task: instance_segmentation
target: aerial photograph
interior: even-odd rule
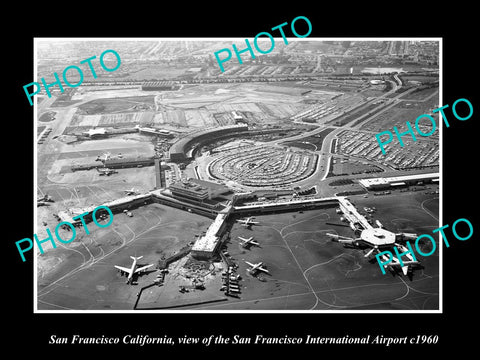
[[[34,267],[35,271],[34,303],[36,312],[309,312],[433,312],[441,309],[441,267],[438,232],[440,213],[440,115],[435,111],[440,105],[441,43],[439,39],[337,38],[289,38],[288,45],[279,37],[270,53],[254,50],[235,53],[232,43],[244,50],[245,38],[35,38],[37,92],[33,98],[37,130],[35,140],[35,232],[42,246],[35,245]],[[376,135],[390,130],[394,139],[381,146]],[[413,130],[431,136],[413,136],[405,123],[418,124]],[[414,122],[423,114],[430,114],[437,126],[428,121]],[[423,239],[415,243],[420,234],[431,234],[436,243]],[[269,48],[269,39],[259,39],[261,49]],[[219,50],[230,49],[231,59],[225,60],[227,53]]]

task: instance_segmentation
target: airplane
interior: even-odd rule
[[[378,220],[375,220],[376,225],[380,228],[384,228],[383,224],[377,219]]]
[[[98,155],[96,160],[94,161],[100,161],[105,162],[109,158],[111,154],[110,152],[107,152],[102,155],[104,156],[103,161],[100,155]]]
[[[261,271],[266,272],[264,273],[269,273],[269,271],[261,266],[264,264],[261,262],[254,264],[247,261],[245,261],[251,268],[246,270],[253,275],[258,272]]]
[[[345,247],[366,248],[372,248],[363,256],[365,257],[369,257],[374,251],[378,250],[378,246],[369,243],[360,238],[351,238],[335,234],[327,233],[325,234],[328,236],[330,236],[332,241],[338,242],[344,244]]]
[[[351,238],[336,234],[328,233],[325,234],[330,237],[331,237],[331,240],[334,241],[342,243],[349,243],[349,244],[356,241],[357,240],[361,240],[360,238],[356,239]]]
[[[248,227],[254,224],[259,224],[259,222],[252,221],[252,217],[248,217],[247,219],[240,219],[236,221],[242,223],[243,226]]]
[[[135,189],[133,186],[132,189],[128,190],[124,190],[124,191],[126,194],[127,195],[136,195],[140,193],[136,190]]]
[[[402,241],[411,240],[416,240],[418,236],[418,234],[414,233],[398,233],[400,234],[396,234],[396,238]]]
[[[408,251],[409,249],[405,246],[401,244],[397,243],[393,244],[403,253],[405,253],[405,255],[408,259],[410,261],[414,263],[418,263],[418,261],[415,261],[413,256]],[[403,262],[404,264],[408,262]]]
[[[119,173],[116,170],[104,167],[102,168],[97,168],[97,172],[98,171],[100,176],[104,175],[109,176],[112,174]]]
[[[138,268],[137,267],[137,260],[138,260],[144,257],[143,256],[137,257],[130,256],[130,258],[134,260],[133,261],[131,268],[126,268],[121,266],[115,265],[115,268],[119,269],[121,274],[125,274],[127,275],[127,279],[126,284],[133,284],[133,275],[139,273],[139,274],[143,272],[148,268],[154,265],[155,264],[151,264]]]
[[[391,271],[396,271],[400,267],[402,271],[405,276],[408,274],[408,270],[410,269],[410,265],[416,265],[420,262],[412,260],[404,261],[402,262],[403,266],[401,265],[399,260],[394,256],[392,256],[392,260],[389,264],[383,265],[386,270],[387,268]],[[384,262],[388,261],[389,257],[385,255],[381,255],[381,257],[383,261]],[[407,257],[411,258],[411,254],[407,254]]]
[[[245,238],[238,236],[238,237],[242,242],[242,247],[247,247],[251,245],[260,246],[259,242],[253,241],[253,237],[247,238],[249,239]]]
[[[361,238],[350,238],[336,234],[326,233],[327,236],[330,236],[332,241],[342,243],[347,247],[352,247],[364,249],[371,248],[364,255],[365,259],[369,257],[375,252],[375,255],[380,253],[379,245],[366,241]],[[404,245],[394,242],[392,245],[396,246],[402,253],[406,253],[405,255],[408,259],[407,261],[403,261],[403,266],[401,265],[399,260],[394,255],[388,264],[384,265],[385,270],[387,268],[392,271],[396,271],[400,267],[404,275],[407,275],[410,266],[419,264],[419,262],[414,260],[411,254],[408,253],[408,249]],[[402,241],[407,239],[412,236],[417,234],[396,234],[396,239]],[[381,257],[384,263],[388,262],[389,257],[384,254]],[[376,236],[381,239],[383,235]]]
[[[364,247],[370,247],[370,245],[369,244],[364,242],[361,238],[352,238],[339,235],[330,233],[326,233],[326,235],[330,237],[331,241],[338,242],[344,244],[345,247],[359,247],[357,248]]]

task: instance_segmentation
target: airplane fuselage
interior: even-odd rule
[[[135,258],[134,260],[127,278],[127,283],[131,283],[131,282],[133,279],[133,275],[135,272],[137,265],[137,259]]]

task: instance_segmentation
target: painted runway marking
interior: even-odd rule
[[[279,233],[286,246],[296,263],[299,269],[302,273],[302,275],[307,283],[311,291],[314,295],[316,299],[316,301],[314,305],[311,309],[312,310],[318,305],[318,301],[325,305],[333,307],[341,307],[336,305],[327,303],[320,299],[315,292],[314,288],[313,287],[304,273],[303,270],[294,254],[285,238],[283,237],[282,233],[285,229],[286,228],[293,225],[298,225],[296,224],[304,222],[307,220],[303,220],[296,223],[287,226],[281,229]],[[318,216],[323,215],[322,213]]]
[[[430,201],[438,199],[439,198],[434,198],[432,199],[428,199],[424,200],[421,204],[421,207],[424,211],[438,222],[440,220],[437,217],[432,214],[429,210],[424,207],[424,203],[428,201]]]

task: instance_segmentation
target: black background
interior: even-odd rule
[[[226,355],[241,353],[256,357],[261,352],[303,355],[304,350],[312,350],[316,357],[341,356],[346,352],[356,355],[403,357],[440,354],[448,349],[457,350],[462,354],[474,349],[477,307],[478,245],[480,230],[477,213],[472,209],[478,204],[476,133],[480,103],[474,87],[478,82],[478,41],[475,35],[478,24],[473,7],[459,3],[431,6],[402,2],[351,4],[339,1],[332,4],[319,2],[301,4],[264,2],[251,5],[244,2],[192,5],[183,2],[176,8],[158,3],[111,3],[102,8],[97,4],[75,5],[71,8],[57,7],[49,3],[23,13],[16,26],[2,24],[6,49],[3,58],[4,65],[3,110],[2,148],[3,166],[3,240],[2,293],[4,320],[2,324],[8,335],[2,339],[4,346],[21,351],[33,350],[33,355],[52,356],[80,354],[139,355],[148,354],[158,357],[190,351],[199,355],[216,352]],[[26,98],[22,86],[33,81],[33,37],[234,37],[249,38],[300,15],[309,17],[313,30],[309,37],[443,37],[443,104],[451,104],[459,98],[467,98],[473,104],[474,114],[469,120],[461,122],[450,116],[450,128],[443,128],[443,224],[451,224],[459,218],[468,218],[474,225],[474,235],[467,241],[450,240],[451,248],[443,248],[443,314],[175,314],[33,314],[33,260],[30,252],[25,263],[21,261],[14,242],[33,235],[33,141],[34,133],[33,110]],[[354,336],[377,335],[394,336],[439,335],[438,345],[392,346],[357,345],[261,346],[257,345],[215,346],[169,346],[95,345],[85,346],[47,345],[51,334],[68,337],[74,334],[89,337],[104,335],[110,337],[138,334],[200,337],[212,335],[271,336]]]

